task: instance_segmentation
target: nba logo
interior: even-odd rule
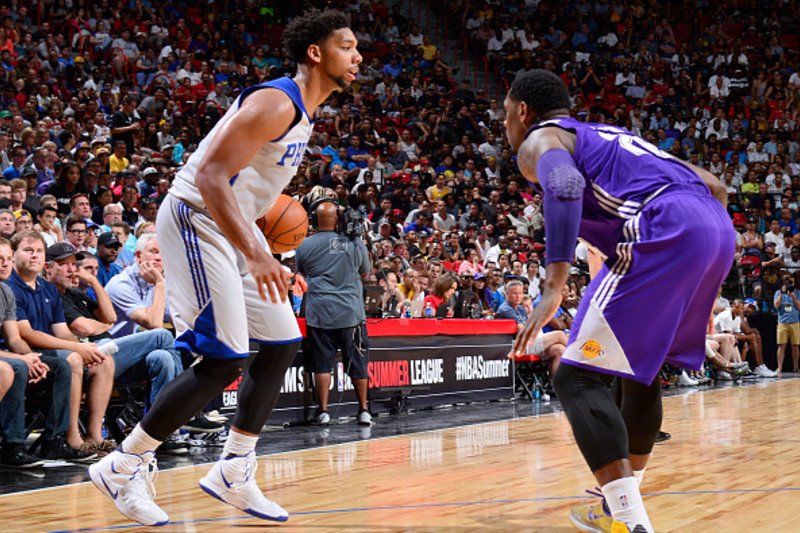
[[[343,363],[339,362],[337,365],[337,388],[340,393],[344,390],[344,374]]]
[[[628,507],[628,500],[626,495],[621,495],[620,498],[620,503],[622,508],[624,509]]]

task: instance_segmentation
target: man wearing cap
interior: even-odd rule
[[[40,277],[43,273],[46,258],[48,271],[55,269],[74,269],[74,250],[66,243],[57,243],[49,248],[46,257],[44,241],[39,232],[27,230],[16,234],[12,240],[14,252],[14,270],[6,283],[13,290],[17,305],[17,321],[21,338],[35,351],[47,350],[69,363],[72,373],[69,409],[69,425],[65,437],[57,437],[44,443],[42,450],[42,458],[61,458],[67,456],[76,456],[78,460],[85,460],[94,456],[90,446],[103,443],[102,430],[103,417],[112,391],[115,367],[113,359],[101,351],[92,343],[81,343],[70,331],[65,322],[63,307],[58,291],[53,285]],[[79,416],[85,367],[88,367],[89,384],[88,393],[88,417],[86,423],[86,441],[81,435],[79,427]]]
[[[98,280],[86,266],[78,267],[69,250],[64,249],[62,259],[54,260],[56,264],[47,269],[47,280],[58,289],[62,301],[67,325],[76,336],[85,337],[101,346],[112,339],[109,332],[115,324],[116,314],[110,298]],[[161,328],[152,329],[114,339],[118,349],[113,355],[115,366],[114,380],[121,384],[134,384],[146,380],[150,382],[149,406],[153,403],[163,387],[183,371],[180,354],[174,347],[174,340],[169,331]],[[65,242],[49,247],[47,253],[55,257],[59,247],[66,247]],[[94,298],[79,288],[82,284],[91,288],[94,294]],[[110,451],[103,448],[101,442],[98,451]]]
[[[86,142],[79,142],[76,146],[74,150],[74,158],[76,162],[82,170],[85,168],[86,164],[90,158],[90,145]]]
[[[158,170],[155,166],[145,168],[140,174],[142,178],[142,180],[138,182],[139,193],[142,198],[153,196],[156,191],[156,184],[161,176]]]
[[[116,235],[112,231],[108,231],[101,234],[98,238],[98,243],[96,255],[98,262],[98,267],[97,279],[104,288],[112,278],[124,270],[116,262],[122,245]]]

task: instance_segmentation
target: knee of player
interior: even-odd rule
[[[569,374],[571,369],[570,365],[560,364],[555,374],[552,378],[552,384],[560,400],[563,401],[567,395],[569,395],[574,388],[574,382],[573,384],[574,377]]]
[[[234,358],[215,358],[205,357],[197,366],[196,371],[201,373],[205,373],[219,380],[228,383],[232,382],[240,377],[248,357]]]

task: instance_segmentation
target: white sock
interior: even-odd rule
[[[632,476],[615,480],[604,485],[601,489],[614,519],[624,523],[632,530],[638,525],[643,526],[648,533],[655,533],[647,515],[638,487],[637,479]]]
[[[259,436],[251,436],[231,430],[224,446],[221,456],[223,458],[233,455],[234,456],[243,456],[254,450],[258,437]]]
[[[120,448],[123,452],[141,455],[147,452],[154,452],[162,442],[153,438],[144,431],[139,423],[138,423],[125,440],[121,443]]]
[[[633,475],[637,482],[637,486],[641,486],[646,469],[646,466],[644,469],[640,470],[633,470]]]

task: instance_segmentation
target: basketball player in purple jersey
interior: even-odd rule
[[[507,134],[522,173],[544,191],[547,272],[543,297],[517,338],[511,356],[519,355],[554,315],[561,300],[561,290],[567,280],[577,238],[581,237],[607,258],[582,300],[554,384],[578,445],[603,492],[604,504],[574,508],[569,518],[579,530],[589,532],[650,533],[654,532],[638,489],[662,419],[659,369],[665,361],[683,367],[699,369],[704,359],[705,330],[717,290],[731,267],[735,247],[734,232],[726,208],[726,190],[716,177],[702,169],[681,162],[624,129],[608,125],[584,123],[569,117],[569,92],[560,78],[550,71],[536,70],[516,77],[505,101]],[[622,406],[618,408],[608,386],[616,375],[622,379]]]

